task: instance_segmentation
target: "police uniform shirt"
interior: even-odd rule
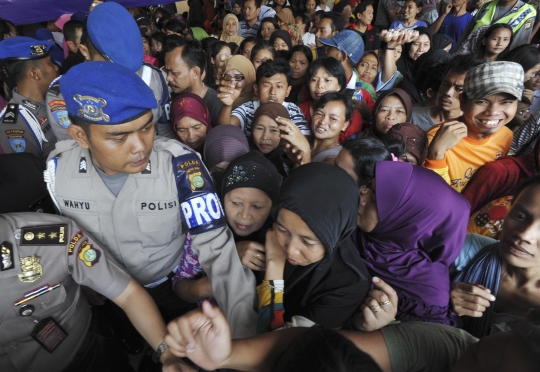
[[[230,324],[234,337],[244,337],[255,334],[256,306],[255,280],[251,271],[241,265],[232,234],[226,225],[222,208],[207,171],[198,155],[177,141],[159,138],[154,141],[154,145],[147,168],[141,173],[128,175],[122,188],[116,197],[109,189],[92,163],[90,152],[80,147],[73,140],[58,142],[47,163],[46,180],[49,184],[49,190],[61,214],[72,218],[103,244],[134,279],[144,286],[152,285],[167,277],[180,263],[187,231],[193,235],[192,246],[205,272],[211,279],[213,293]]]
[[[55,215],[27,212],[0,215],[0,236],[2,259],[0,266],[0,357],[0,372],[18,371],[51,372],[64,370],[72,360],[83,342],[91,321],[91,311],[85,298],[81,293],[79,285],[85,285],[111,299],[115,299],[125,291],[131,279],[116,263],[109,258],[108,254],[96,240],[69,218]],[[38,321],[52,317],[68,335],[51,354],[31,336],[36,325],[31,317],[21,315],[23,311]],[[47,286],[52,287],[58,282],[60,286],[17,307],[14,303]]]
[[[44,160],[46,160],[49,154],[54,148],[56,138],[51,130],[51,126],[47,118],[47,111],[42,103],[36,102],[19,94],[16,87],[13,91],[13,97],[0,115],[0,145],[5,153],[31,153]]]

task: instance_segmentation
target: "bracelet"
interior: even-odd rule
[[[386,50],[396,50],[395,46],[394,48],[387,47]]]
[[[162,363],[161,357],[164,351],[168,349],[168,346],[164,341],[160,343],[156,351],[156,355],[159,361]]]

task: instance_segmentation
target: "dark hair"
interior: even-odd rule
[[[344,68],[340,62],[336,59],[332,57],[321,57],[312,62],[309,67],[306,75],[308,84],[312,77],[317,73],[319,69],[324,68],[327,73],[331,76],[336,78],[341,88],[340,92],[345,92],[347,84],[346,74]]]
[[[365,12],[367,8],[367,6],[371,5],[374,9],[374,5],[372,1],[365,1],[360,3],[359,3],[354,10],[354,16],[357,17],[357,14]]]
[[[303,53],[308,61],[308,63],[311,63],[313,60],[313,55],[310,48],[304,45],[295,45],[290,51],[290,58],[292,58],[293,54],[297,52],[299,52]]]
[[[525,189],[531,186],[535,186],[540,185],[540,175],[536,175],[527,179],[521,183],[514,189],[513,196],[513,203]]]
[[[19,84],[23,80],[25,79],[27,71],[31,67],[40,67],[37,61],[40,61],[36,59],[34,60],[20,60],[4,61],[6,71],[8,79],[12,79],[15,84]]]
[[[397,158],[401,158],[407,151],[408,150],[406,145],[404,141],[394,136],[394,137],[389,139],[385,138],[384,142],[389,152],[390,152],[396,156]],[[420,163],[420,159],[417,159],[418,165],[422,165]]]
[[[458,55],[453,57],[446,62],[447,66],[447,71],[452,71],[458,74],[465,74],[482,63],[482,61],[474,58],[470,55]]]
[[[354,165],[353,169],[358,178],[357,186],[364,186],[370,183],[375,177],[375,164],[380,161],[387,160],[391,160],[391,153],[380,139],[373,137],[367,138],[357,138],[346,140],[342,145],[351,155],[353,159]]]
[[[77,37],[77,30],[83,28],[84,24],[82,21],[75,20],[71,20],[67,22],[66,22],[63,28],[63,32],[65,40],[68,41],[75,42]]]
[[[266,61],[260,65],[256,72],[256,84],[259,84],[262,77],[269,78],[277,74],[283,74],[286,76],[287,84],[291,86],[291,69],[288,63],[280,59],[271,61],[271,60]]]
[[[194,67],[200,67],[200,75],[202,76],[206,70],[206,60],[204,51],[201,47],[200,43],[194,39],[185,39],[177,35],[168,35],[165,40],[165,45],[164,47],[167,54],[177,48],[182,47],[181,58],[188,66],[191,70]]]
[[[11,30],[8,23],[5,20],[1,19],[0,20],[0,41],[3,40],[4,40],[4,36],[5,34],[9,34],[11,31]]]
[[[261,31],[262,30],[262,26],[264,22],[272,23],[273,27],[274,25],[275,30],[279,30],[281,28],[280,27],[276,19],[272,17],[264,17],[260,22],[260,26],[258,31],[257,32],[257,37],[256,35],[257,41],[257,43],[261,43],[264,42]]]
[[[172,32],[179,34],[183,34],[184,31],[186,27],[186,23],[175,18],[171,18],[165,23],[164,28],[165,29]]]
[[[213,75],[214,70],[214,66],[211,61],[212,57],[214,60],[223,47],[230,47],[228,43],[215,39],[215,41],[211,42],[208,46],[206,56],[206,69],[207,73],[203,82],[207,85],[212,86],[215,84],[215,79]]]
[[[170,12],[165,9],[166,8],[161,7],[157,7],[154,11],[153,14],[155,18],[155,14],[159,12],[159,13],[163,14],[162,15],[161,19],[162,18],[166,16],[170,16]]]
[[[165,46],[165,43],[166,35],[159,31],[155,32],[151,35],[151,40],[154,40],[162,44],[162,48],[166,47]]]
[[[168,15],[161,17],[157,23],[157,26],[159,30],[164,30],[165,28],[165,24],[171,19],[171,15]]]
[[[521,45],[513,49],[504,56],[501,60],[505,61],[518,63],[522,66],[525,73],[536,65],[540,63],[540,52],[534,45],[528,44],[524,44],[526,45]]]
[[[336,31],[341,32],[345,27],[345,21],[343,17],[340,13],[337,13],[332,11],[330,12],[326,12],[321,16],[320,20],[326,19],[330,19],[332,22],[331,28],[333,33],[334,32]]]
[[[423,5],[423,1],[421,0],[406,0],[405,3],[411,1],[413,1],[415,3],[416,7],[421,8],[422,8]]]
[[[250,42],[257,43],[257,40],[255,36],[251,36],[244,38],[244,39],[241,43],[239,49],[238,54],[242,54],[244,49],[245,45],[246,44]]]
[[[258,43],[252,48],[251,53],[250,60],[253,64],[255,55],[262,50],[267,50],[271,52],[274,59],[278,58],[277,57],[275,49],[271,45],[264,43]]]
[[[305,371],[328,372],[347,372],[351,371],[374,372],[381,372],[380,368],[370,355],[357,348],[354,343],[336,331],[317,326],[311,328],[307,331],[296,338],[292,344],[281,354],[275,363],[272,370],[274,372],[290,372]]]
[[[314,108],[314,111],[320,108],[323,108],[327,103],[331,102],[340,101],[344,104],[345,108],[345,120],[350,121],[354,113],[354,107],[350,96],[345,93],[339,92],[327,92],[323,94],[317,102]]]
[[[288,61],[290,58],[290,51],[286,50],[277,50],[276,52],[276,56],[275,60],[277,60]]]
[[[430,89],[435,92],[438,92],[443,81],[448,71],[448,66],[446,61],[433,67],[428,70],[420,89],[425,94],[429,88]],[[469,57],[469,55],[466,56]]]
[[[257,9],[261,8],[262,4],[262,0],[254,0],[255,2],[256,9]],[[242,10],[244,6],[244,4],[246,1],[250,1],[252,0],[242,0],[241,4]]]
[[[100,56],[100,54],[94,46],[90,38],[87,28],[87,24],[85,23],[84,22],[83,26],[80,44],[84,45],[87,48],[91,58],[91,60],[94,55],[99,54]]]
[[[347,5],[352,7],[351,3],[347,0],[341,0],[339,3],[335,4],[332,10],[334,12],[341,13]]]
[[[309,32],[311,25],[311,21],[306,13],[299,13],[295,15],[295,19],[296,17],[300,17],[302,24],[304,24],[306,27],[305,31],[308,32]]]

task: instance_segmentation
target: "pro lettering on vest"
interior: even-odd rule
[[[216,193],[207,193],[187,200],[181,204],[182,213],[184,217],[184,219],[190,230],[221,220],[225,216],[220,202]]]

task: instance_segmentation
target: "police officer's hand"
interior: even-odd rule
[[[236,243],[236,247],[238,252],[239,257],[243,265],[253,270],[258,271],[264,271],[266,266],[265,259],[265,253],[264,246],[256,242],[250,241],[241,241]]]
[[[467,126],[463,123],[455,120],[443,123],[437,132],[429,146],[427,159],[432,160],[440,160],[444,159],[445,153],[459,143],[464,138],[467,136]]]
[[[230,80],[227,76],[221,80],[218,88],[218,92],[217,97],[222,101],[223,105],[228,106],[232,106],[234,102],[239,96],[241,92],[241,82],[237,82],[234,80]]]
[[[86,297],[90,305],[95,306],[99,306],[104,305],[107,298],[99,293],[90,288],[85,286],[81,286],[81,289],[83,293]]]
[[[232,344],[230,330],[229,326],[223,314],[219,308],[215,308],[207,301],[203,301],[202,308],[190,312],[181,317],[170,322],[167,326],[168,333],[165,337],[165,341],[174,355],[180,357],[187,357],[200,367],[206,370],[212,370],[220,368],[232,354]]]

